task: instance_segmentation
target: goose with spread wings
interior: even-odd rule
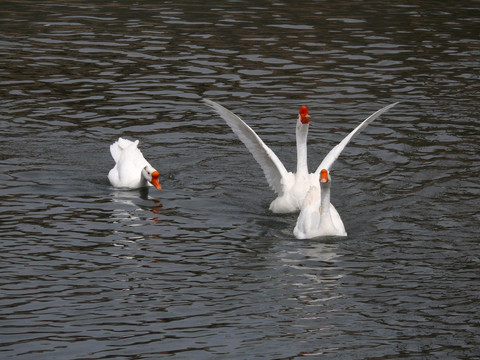
[[[278,157],[242,119],[224,107],[208,99],[204,99],[205,103],[217,112],[244,144],[261,167],[269,185],[278,196],[272,201],[269,208],[273,213],[288,213],[295,212],[301,209],[306,195],[312,186],[319,189],[319,175],[323,165],[320,165],[314,173],[309,173],[307,162],[307,139],[310,117],[306,106],[301,106],[296,124],[297,173],[287,171],[285,167]],[[372,114],[365,120],[328,154],[322,163],[329,162],[333,163],[351,139],[379,116],[392,107],[397,103],[388,105]]]

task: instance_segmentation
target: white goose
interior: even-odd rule
[[[272,212],[277,213],[288,213],[297,211],[301,209],[305,197],[311,186],[319,188],[319,176],[321,167],[318,168],[315,173],[308,173],[307,156],[307,137],[310,118],[307,107],[303,106],[300,108],[296,126],[297,168],[297,173],[288,172],[282,163],[276,155],[247,124],[236,115],[224,107],[208,99],[204,99],[204,102],[218,113],[231,128],[252,154],[261,167],[270,186],[278,196],[272,202],[269,207]],[[364,121],[365,126],[390,108],[396,104],[392,104],[376,112]]]
[[[350,141],[355,136],[361,131],[380,114],[399,103],[394,103],[387,106],[373,114],[359,125],[347,136],[327,154],[317,170],[320,176],[317,180],[320,184],[320,188],[316,185],[310,187],[304,200],[302,206],[296,225],[293,232],[295,237],[299,239],[305,239],[322,236],[347,236],[344,225],[338,213],[335,208],[330,202],[330,194],[331,178],[329,173],[330,169],[343,150]]]
[[[323,236],[347,236],[344,225],[339,214],[335,208],[330,202],[330,189],[331,179],[328,170],[322,169],[320,173],[320,192],[317,187],[311,186],[305,198],[293,232],[294,236],[298,239],[306,239]]]
[[[110,146],[110,152],[116,164],[109,172],[108,177],[111,184],[115,187],[133,189],[140,188],[151,184],[161,191],[161,185],[158,180],[159,176],[159,172],[150,165],[138,148],[139,140],[131,141],[120,137],[117,141]]]

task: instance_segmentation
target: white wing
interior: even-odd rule
[[[320,165],[315,172],[318,176],[322,169],[330,170],[330,168],[346,146],[351,140],[355,136],[362,131],[365,127],[379,116],[394,106],[398,104],[398,102],[389,105],[377,111],[371,115],[366,119],[338,144],[331,150],[323,160]]]
[[[236,115],[222,106],[208,99],[202,99],[205,103],[216,111],[231,128],[233,131],[245,145],[262,168],[266,178],[271,188],[277,193],[281,193],[282,189],[282,179],[287,173],[287,171],[282,163],[274,153],[247,124]]]

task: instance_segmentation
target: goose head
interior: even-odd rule
[[[310,116],[308,112],[308,108],[305,106],[301,106],[299,110],[299,114],[298,119],[301,123],[305,125],[309,123],[310,121]]]
[[[322,184],[326,184],[330,182],[331,180],[330,175],[327,169],[322,169],[320,173],[320,183]]]
[[[163,189],[162,188],[161,185],[158,180],[159,176],[159,172],[156,170],[151,166],[147,165],[142,170],[142,176],[159,190]]]

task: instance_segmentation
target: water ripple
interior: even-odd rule
[[[164,4],[148,1],[136,4],[87,2],[35,3],[13,0],[3,4],[0,61],[0,122],[0,188],[1,352],[7,358],[162,358],[299,358],[307,355],[324,358],[475,357],[480,343],[477,318],[480,256],[477,243],[479,183],[478,138],[478,17],[472,4],[388,4],[384,2],[319,4],[261,3]],[[328,151],[369,114],[390,102],[402,102],[368,127],[347,147],[332,169],[332,199],[347,227],[348,239],[293,240],[294,215],[272,215],[267,208],[273,197],[256,162],[223,122],[200,102],[206,96],[234,110],[253,127],[290,170],[295,168],[294,129],[298,106],[305,103],[310,109],[309,166],[315,168]],[[139,139],[144,154],[160,171],[164,189],[124,191],[111,188],[105,175],[113,165],[107,146],[120,136]]]

